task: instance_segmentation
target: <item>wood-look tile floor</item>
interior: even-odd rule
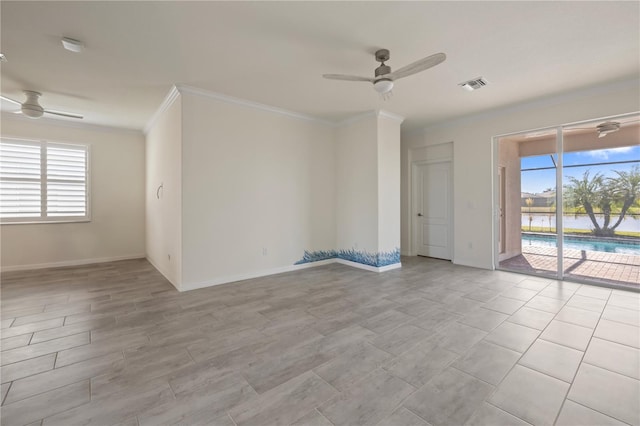
[[[403,269],[376,274],[340,265],[330,265],[179,294],[146,260],[126,261],[79,267],[8,273],[2,275],[2,351],[1,355],[2,425],[259,425],[527,425],[640,424],[640,294],[456,266],[448,262],[421,258],[403,258]]]

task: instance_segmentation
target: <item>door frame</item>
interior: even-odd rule
[[[450,172],[449,175],[449,195],[448,218],[449,225],[448,242],[450,253],[451,261],[454,262],[454,229],[453,198],[454,194],[453,179],[453,158],[447,157],[427,160],[411,161],[411,169],[409,179],[409,198],[408,202],[409,206],[408,213],[410,218],[408,223],[409,227],[409,234],[410,256],[417,256],[417,244],[416,231],[418,227],[415,209],[418,185],[416,184],[417,172],[418,167],[426,165],[448,163]]]

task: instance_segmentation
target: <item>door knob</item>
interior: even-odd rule
[[[422,213],[418,213],[417,216],[422,217],[423,216]]]

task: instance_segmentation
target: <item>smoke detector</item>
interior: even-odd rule
[[[471,91],[479,89],[487,85],[488,84],[487,80],[482,77],[477,77],[479,78],[474,79],[461,83],[457,84],[460,86],[464,89],[468,91]]]

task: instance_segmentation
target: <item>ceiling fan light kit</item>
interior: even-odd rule
[[[375,60],[382,64],[375,69],[374,78],[337,74],[324,74],[323,77],[327,79],[350,81],[362,81],[372,83],[375,91],[379,93],[385,101],[391,96],[395,80],[409,76],[433,67],[443,62],[446,58],[445,53],[438,53],[419,60],[404,67],[392,73],[391,67],[384,63],[390,59],[390,52],[386,49],[380,49],[375,52]]]

